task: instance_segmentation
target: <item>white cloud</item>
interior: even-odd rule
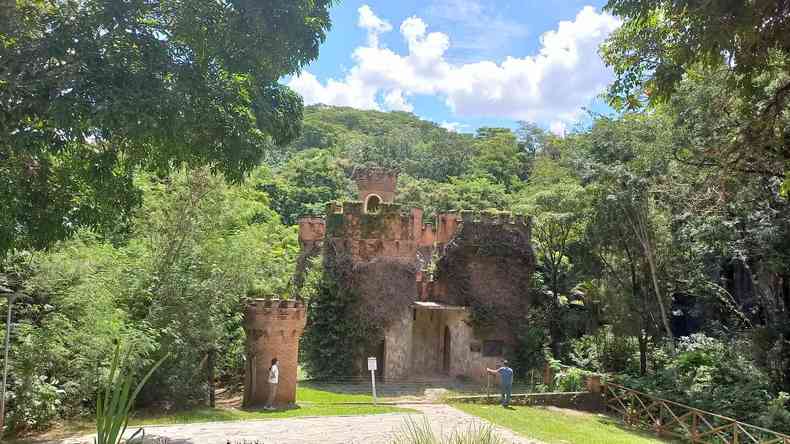
[[[458,132],[462,129],[467,127],[468,125],[458,122],[450,122],[444,121],[439,124],[439,126],[451,132]]]
[[[451,29],[459,35],[453,39],[454,43],[448,60],[469,62],[483,60],[487,57],[502,55],[515,43],[522,41],[529,35],[529,29],[525,24],[508,17],[508,11],[501,5],[496,5],[489,2],[485,4],[479,0],[432,0],[425,11],[431,22],[445,29]]]
[[[404,98],[403,93],[400,89],[396,89],[390,91],[384,95],[384,107],[389,110],[397,111],[401,111],[412,112],[414,107]]]
[[[378,47],[379,42],[378,38],[379,34],[393,30],[391,24],[375,15],[371,8],[367,5],[362,5],[358,10],[359,17],[358,22],[358,26],[368,31],[368,45],[372,47]]]
[[[552,121],[549,127],[550,131],[556,135],[562,137],[564,137],[567,132],[567,124],[562,121]]]
[[[390,25],[377,17],[369,7],[363,5],[360,9],[360,26],[375,34],[375,39],[368,38],[368,45],[356,48],[352,55],[355,64],[341,80],[330,79],[323,84],[307,71],[292,79],[288,84],[304,96],[306,103],[323,103],[371,109],[412,109],[403,96],[416,95],[439,95],[456,116],[478,116],[512,118],[542,122],[569,122],[611,80],[611,73],[602,63],[597,53],[597,47],[619,24],[619,20],[607,13],[600,13],[590,6],[582,9],[573,20],[560,22],[556,29],[544,33],[540,38],[541,46],[538,54],[524,57],[508,57],[500,63],[489,61],[461,64],[450,63],[444,56],[452,43],[445,33],[428,31],[428,25],[419,17],[408,17],[399,28],[408,48],[408,54],[400,54],[378,45],[378,33],[391,29]],[[384,103],[379,103],[376,97],[383,97]]]

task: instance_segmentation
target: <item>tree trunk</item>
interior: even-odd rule
[[[555,359],[560,359],[560,342],[561,332],[560,323],[561,309],[558,297],[558,274],[557,269],[558,265],[554,263],[552,273],[552,291],[553,295],[552,304],[552,311],[550,323],[551,345],[552,351]]]
[[[633,231],[642,247],[645,258],[648,263],[652,283],[658,304],[663,326],[667,335],[670,339],[670,347],[674,351],[674,338],[659,283],[658,279],[653,246],[647,224],[647,207],[639,207],[629,214]]]
[[[207,378],[209,393],[209,406],[214,409],[215,405],[215,352],[213,349],[208,352],[207,361]]]
[[[649,245],[646,244],[642,246],[645,248],[645,252],[650,270],[651,278],[658,303],[663,325],[668,336],[672,342],[670,343],[672,348],[674,349],[674,338],[667,314],[667,312],[658,281],[654,257]]]
[[[642,376],[646,375],[647,367],[647,361],[646,363],[647,355],[647,336],[645,330],[641,330],[638,338],[639,344],[640,366],[640,375]]]

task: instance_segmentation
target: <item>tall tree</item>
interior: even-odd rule
[[[533,237],[541,266],[551,294],[549,324],[552,346],[555,356],[560,356],[560,344],[563,337],[561,326],[561,299],[573,285],[568,277],[572,268],[570,253],[573,244],[581,240],[589,219],[589,193],[569,170],[547,156],[543,156],[538,159],[534,173],[528,186],[518,198],[514,207],[516,212],[535,215],[535,224],[533,230]]]
[[[697,140],[693,147],[708,152],[707,161],[738,170],[750,170],[758,174],[784,176],[790,169],[790,152],[787,148],[790,132],[790,36],[790,2],[771,0],[717,0],[709,1],[685,0],[610,0],[605,8],[624,19],[623,25],[609,37],[602,47],[603,60],[615,69],[616,79],[609,89],[612,102],[632,109],[641,107],[645,101],[653,105],[666,102],[673,97],[684,97],[689,91],[680,91],[685,80],[702,80],[696,85],[704,90],[716,89],[715,103],[708,103],[723,123],[731,116],[733,121],[718,128],[727,138],[716,138],[719,131]],[[688,122],[693,125],[695,121],[692,117]]]
[[[166,173],[174,164],[209,165],[237,181],[259,161],[266,150],[288,142],[298,135],[302,110],[301,97],[277,82],[282,76],[294,72],[317,57],[319,44],[324,40],[329,24],[328,8],[332,0],[279,0],[264,2],[253,0],[177,0],[169,2],[85,0],[45,2],[23,0],[4,5],[0,27],[0,222],[0,254],[14,247],[42,247],[67,236],[80,226],[112,227],[125,221],[141,199],[132,182],[133,172],[140,168]]]

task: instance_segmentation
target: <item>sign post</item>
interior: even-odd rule
[[[377,362],[376,357],[368,357],[368,369],[371,373],[372,389],[372,393],[374,405],[377,404],[376,388],[375,381],[375,373],[377,369]]]

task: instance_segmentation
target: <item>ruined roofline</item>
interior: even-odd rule
[[[246,304],[250,309],[259,309],[257,310],[266,309],[304,309],[305,305],[303,301],[295,299],[283,299],[256,298],[252,299],[249,299]]]
[[[443,219],[449,219],[453,218],[460,222],[483,223],[489,223],[507,225],[521,225],[528,226],[532,225],[533,219],[532,215],[519,214],[508,211],[474,210],[456,210],[437,213],[433,221],[423,225],[433,225]],[[326,214],[364,214],[364,202],[357,200],[329,202],[326,207]],[[402,216],[410,216],[415,210],[421,212],[425,210],[418,207],[408,208],[398,203],[385,203],[381,204],[382,210],[374,214],[392,214],[399,210]],[[298,219],[308,222],[324,222],[326,217],[312,216],[302,216]]]
[[[397,177],[400,173],[400,169],[392,167],[370,166],[365,166],[363,167],[358,167],[354,168],[350,175],[352,179],[356,180],[359,179],[367,179],[375,177]]]

